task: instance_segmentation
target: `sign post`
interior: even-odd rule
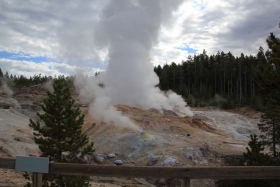
[[[33,173],[33,175],[32,173],[33,177],[32,181],[33,187],[42,187],[42,173]]]
[[[190,179],[188,178],[183,178],[182,180],[181,187],[190,187]]]

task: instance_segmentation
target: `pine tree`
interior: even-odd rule
[[[259,140],[259,138],[254,134],[255,135],[250,135],[251,140],[248,143],[248,144],[250,148],[246,147],[247,152],[245,153],[243,153],[244,161],[245,165],[252,166],[262,166],[268,164],[269,160],[269,156],[261,152],[265,151],[264,150],[264,142]]]
[[[41,157],[49,157],[50,161],[65,163],[85,163],[83,160],[84,156],[93,153],[93,143],[89,143],[88,137],[84,134],[83,134],[81,129],[84,122],[84,115],[81,115],[81,112],[79,108],[73,108],[74,101],[71,97],[70,89],[64,78],[60,77],[54,82],[53,88],[54,88],[53,93],[48,92],[48,96],[44,101],[44,105],[42,106],[43,114],[36,113],[43,123],[44,124],[30,120],[30,125],[34,130],[34,138],[35,142],[39,147],[42,153]],[[83,177],[44,175],[43,182],[45,186],[76,187],[89,186],[88,177]]]
[[[7,70],[3,77],[6,79],[9,79],[9,74]]]
[[[0,69],[0,78],[2,78],[3,77],[3,73],[1,67]]]
[[[261,90],[262,95],[265,102],[265,106],[262,117],[261,122],[258,124],[259,128],[266,135],[262,137],[266,142],[267,145],[271,148],[272,152],[274,158],[277,157],[277,145],[280,146],[280,109],[279,105],[280,101],[280,45],[280,38],[278,38],[271,32],[266,41],[270,50],[267,51],[265,55],[267,60],[263,57],[259,51],[258,57],[262,56],[259,60],[259,64],[258,71],[256,71],[257,79],[258,84]]]
[[[243,157],[242,158],[227,160],[225,162],[232,166],[262,166],[273,165],[277,165],[275,161],[268,155],[263,153],[264,147],[264,143],[256,136],[258,135],[250,135],[251,140],[248,142],[249,148],[248,147],[246,148],[247,152],[243,153]],[[280,184],[280,180],[220,180],[216,181],[216,186],[219,187],[265,187],[263,186],[270,187],[278,187]]]
[[[276,158],[278,154],[277,146],[277,144],[279,148],[280,142],[280,108],[276,100],[272,98],[269,98],[266,105],[265,109],[260,122],[258,125],[259,128],[261,132],[265,133],[266,134],[261,137],[264,139],[267,146],[271,147],[272,153],[274,158]]]
[[[2,84],[3,78],[3,73],[0,67],[0,87],[1,87],[3,83]]]

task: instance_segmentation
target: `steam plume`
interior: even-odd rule
[[[159,84],[159,79],[154,72],[150,57],[150,51],[154,45],[156,45],[159,32],[162,26],[170,24],[172,17],[172,12],[181,4],[181,0],[170,1],[168,0],[114,0],[107,4],[103,10],[99,21],[96,26],[94,36],[95,45],[99,49],[104,49],[108,50],[108,63],[106,71],[100,78],[105,85],[103,89],[97,85],[96,81],[91,80],[89,84],[86,80],[77,80],[75,84],[79,86],[81,99],[83,99],[87,102],[92,102],[90,111],[93,113],[93,116],[105,121],[117,124],[126,124],[130,127],[133,123],[129,119],[124,117],[111,106],[118,104],[124,104],[145,109],[153,108],[160,109],[164,108],[171,110],[175,108],[186,115],[192,116],[193,114],[181,97],[170,91],[164,95],[155,85]]]
[[[4,93],[9,96],[12,96],[14,93],[10,88],[7,83],[3,78],[0,78],[0,88],[3,89]]]

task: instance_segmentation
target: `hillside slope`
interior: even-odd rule
[[[202,165],[217,164],[217,160],[221,155],[236,154],[240,154],[245,151],[250,133],[257,133],[257,120],[248,118],[239,114],[216,110],[210,111],[194,111],[195,117],[180,117],[171,111],[163,113],[155,110],[144,110],[123,105],[116,105],[117,109],[136,123],[144,131],[138,132],[104,124],[97,124],[92,117],[86,115],[86,122],[84,128],[90,139],[94,141],[96,149],[99,153],[105,154],[111,152],[116,153],[127,160],[127,164],[145,165],[148,161],[148,157],[150,154],[159,156],[163,160],[168,157],[172,157],[178,161],[178,165]],[[193,159],[188,159],[189,156]]]
[[[76,106],[80,106],[86,117],[83,130],[95,144],[95,155],[88,158],[89,163],[96,164],[113,165],[115,160],[122,160],[124,165],[131,165],[144,166],[148,165],[161,166],[215,166],[223,164],[221,156],[225,155],[240,154],[244,152],[251,133],[258,133],[257,126],[258,118],[251,118],[232,112],[209,108],[193,109],[195,114],[194,117],[179,117],[175,112],[166,110],[162,112],[155,109],[145,110],[124,105],[117,105],[116,107],[123,115],[129,117],[142,131],[121,128],[104,123],[98,123],[88,112],[88,107],[82,105],[77,101]],[[0,157],[7,157],[35,155],[40,155],[38,147],[33,141],[32,129],[28,126],[28,122],[29,118],[36,118],[36,112],[40,111],[40,105],[45,95],[45,91],[36,88],[35,90],[19,90],[12,96],[4,95],[0,96],[0,126],[1,130],[0,145]],[[95,181],[92,186],[98,186],[102,185],[111,186],[153,186],[160,180],[128,179],[121,179],[113,178],[109,180],[101,177],[91,177]],[[0,170],[0,185],[20,186],[26,181],[20,176],[10,171]],[[193,186],[210,186],[213,184],[207,180],[192,180]],[[103,157],[103,161],[98,163],[95,159],[96,155]],[[108,158],[108,153],[115,153],[115,158]],[[170,186],[175,186],[173,182]]]

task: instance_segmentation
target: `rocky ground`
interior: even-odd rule
[[[162,112],[154,109],[144,110],[138,108],[122,105],[117,105],[116,108],[143,130],[137,131],[121,128],[103,123],[98,123],[93,117],[88,114],[88,107],[77,104],[86,115],[83,130],[95,144],[95,154],[88,158],[88,162],[93,164],[112,165],[117,164],[136,166],[216,166],[223,165],[222,155],[243,154],[251,133],[258,133],[257,124],[260,117],[259,113],[247,108],[241,108],[234,111],[224,111],[214,108],[192,108],[195,114],[194,117],[178,117],[175,112],[166,110]],[[40,88],[22,89],[14,90],[13,96],[0,92],[0,128],[1,132],[0,141],[0,157],[9,157],[35,155],[39,155],[40,151],[32,139],[32,130],[28,127],[29,118],[36,119],[36,112],[40,112],[40,105],[46,95],[44,90]],[[121,186],[175,186],[179,184],[179,181],[159,179],[127,179],[96,177],[92,177],[92,186],[97,187],[106,186],[110,187]],[[0,186],[21,186],[27,181],[19,174],[9,170],[0,170]],[[192,180],[192,186],[213,186],[213,181],[207,180]]]

